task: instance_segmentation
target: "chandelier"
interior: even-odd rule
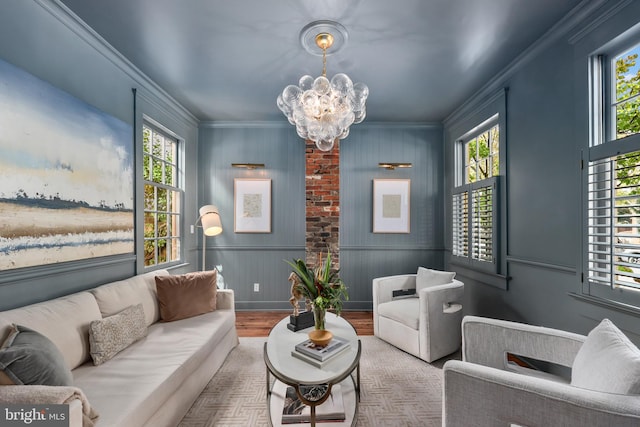
[[[330,21],[316,21],[306,26],[301,33],[301,40],[304,47],[311,53],[311,37],[322,53],[323,63],[322,75],[314,79],[311,75],[305,75],[300,78],[298,85],[288,85],[277,98],[277,106],[285,115],[291,124],[296,126],[297,133],[302,139],[314,141],[319,150],[328,151],[332,149],[336,140],[346,138],[349,133],[349,126],[363,121],[366,115],[365,105],[369,90],[364,83],[354,83],[345,73],[338,73],[329,80],[326,75],[326,64],[327,50],[335,46],[336,39],[341,42],[345,42],[347,37],[346,29],[338,23]]]

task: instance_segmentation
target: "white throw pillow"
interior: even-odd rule
[[[417,297],[421,289],[434,286],[446,284],[452,282],[456,274],[455,272],[450,272],[434,270],[428,269],[423,267],[419,267],[417,272],[416,283],[416,297]]]
[[[590,390],[610,393],[625,394],[640,394],[640,351],[609,319],[603,319],[601,323],[589,333],[586,340],[576,355],[572,369],[571,385]]]

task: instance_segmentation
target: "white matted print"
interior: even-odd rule
[[[271,179],[238,179],[234,179],[234,231],[237,233],[271,233]]]
[[[373,179],[373,233],[410,233],[410,179]]]

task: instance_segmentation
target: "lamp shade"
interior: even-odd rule
[[[217,206],[212,205],[205,205],[200,208],[199,212],[204,234],[207,236],[215,236],[219,234],[223,231],[219,214]]]

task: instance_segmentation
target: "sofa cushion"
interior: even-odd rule
[[[0,347],[0,369],[17,385],[35,385],[68,386],[74,385],[71,372],[67,366],[63,356],[53,342],[43,335],[31,329],[18,325],[12,325],[12,329],[8,337]]]
[[[92,320],[98,320],[102,318],[101,314],[95,299],[89,292],[81,292],[75,294],[15,309],[0,312],[0,341],[7,336],[11,324],[18,324],[37,331],[51,340],[63,355],[68,367],[73,369],[89,360],[89,325]]]
[[[441,271],[428,269],[423,267],[419,267],[417,272],[416,281],[416,297],[418,297],[420,290],[429,287],[446,284],[452,282],[455,277],[456,273],[452,272]]]
[[[604,319],[588,335],[585,341],[576,355],[572,368],[571,385],[600,392],[640,395],[640,351],[609,319]]]
[[[216,299],[217,287],[216,282],[217,274],[216,270],[190,273],[182,275],[156,276],[156,280],[157,294],[161,320],[167,322],[183,319],[216,310]]]
[[[378,305],[378,315],[381,316],[386,317],[401,323],[413,329],[417,330],[419,326],[419,299],[415,298],[406,298],[383,303]]]
[[[235,314],[233,310],[217,310],[210,313],[173,322],[158,322],[149,327],[147,337],[135,343],[123,350],[107,363],[98,367],[88,363],[72,371],[75,385],[83,391],[92,405],[100,414],[99,425],[110,426],[142,426],[171,399],[182,398],[174,395],[178,386],[194,381],[190,377],[221,344],[222,339],[235,327]]]
[[[109,360],[123,349],[147,335],[147,326],[145,322],[145,315],[141,304],[137,304],[129,307],[119,313],[100,320],[92,321],[89,327],[91,356],[95,365],[99,365]]]
[[[94,295],[103,318],[119,313],[131,305],[142,304],[145,316],[147,326],[151,325],[159,320],[159,312],[156,294],[155,277],[158,276],[169,275],[168,270],[157,270],[145,274],[134,276],[124,280],[110,283],[95,288],[89,291]]]

